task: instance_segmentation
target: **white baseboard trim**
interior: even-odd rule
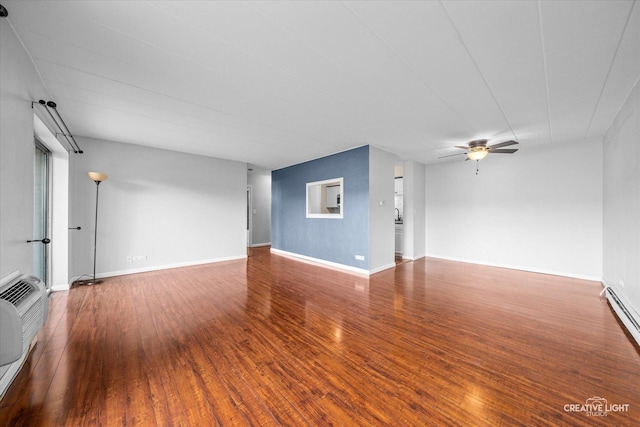
[[[481,261],[466,259],[435,254],[426,254],[427,257],[447,260],[494,267],[501,268],[545,274],[591,281],[601,282],[602,278],[598,276],[585,275],[542,269],[537,269],[528,267],[511,265],[496,263],[481,262]]]
[[[377,273],[388,269],[395,268],[396,265],[394,261],[393,263],[388,264],[371,270],[369,270],[369,275],[372,275]]]
[[[64,284],[53,285],[52,284],[51,289],[52,292],[67,291],[70,289],[70,285],[66,283]]]
[[[100,273],[96,274],[96,278],[105,278],[124,275],[142,273],[162,270],[176,268],[192,266],[206,264],[246,259],[247,255],[237,256],[223,257],[211,259],[192,261],[155,266],[143,267],[135,269],[131,269]],[[85,275],[83,276],[76,276],[71,279],[70,284],[74,283],[77,280],[88,277]]]
[[[271,244],[271,242],[268,242],[264,243],[259,243],[251,244],[250,247],[259,247],[270,246]]]
[[[609,285],[603,278],[602,282],[607,299],[617,316],[634,339],[640,346],[640,332],[639,328],[640,322],[640,315],[626,298],[622,291],[616,287]]]
[[[369,270],[359,268],[342,264],[311,257],[277,249],[271,248],[270,250],[272,254],[283,256],[297,261],[304,262],[315,265],[325,267],[344,272],[356,274],[362,276],[368,276],[371,274]]]
[[[408,257],[402,256],[403,261],[404,260],[415,261],[425,257],[427,256],[423,254],[421,255],[420,255],[412,257]]]

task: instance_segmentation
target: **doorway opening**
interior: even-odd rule
[[[253,192],[252,185],[247,185],[247,189],[246,192],[247,196],[246,225],[246,238],[247,252],[247,256],[251,256],[252,240],[252,214],[253,210],[252,193]]]

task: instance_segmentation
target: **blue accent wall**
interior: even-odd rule
[[[369,266],[369,146],[364,146],[344,152],[281,169],[272,171],[272,248],[314,258],[368,270]],[[343,207],[343,219],[313,218],[306,218],[306,183],[344,177],[344,194],[340,196]],[[354,255],[363,255],[365,260],[356,260]]]

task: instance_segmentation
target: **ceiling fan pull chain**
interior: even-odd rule
[[[478,175],[479,170],[479,166],[478,164],[479,160],[476,160],[476,175]]]

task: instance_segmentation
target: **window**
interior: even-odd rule
[[[326,218],[339,219],[343,218],[343,177],[321,181],[311,182],[306,184],[306,218]]]
[[[35,139],[34,176],[34,214],[33,239],[40,240],[50,237],[49,230],[49,165],[51,153],[39,140]],[[49,259],[49,249],[47,244],[39,243],[33,243],[34,255],[34,272],[49,288],[50,282],[48,277]]]

